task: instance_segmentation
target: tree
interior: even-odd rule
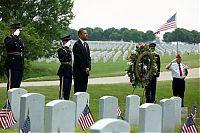
[[[7,36],[5,35],[9,33],[6,27],[6,24],[5,23],[0,21],[0,28],[1,26],[0,31],[0,76],[1,78],[0,79],[4,78],[5,70],[4,72],[5,68],[4,70],[4,64],[6,55],[5,54],[5,49],[4,45],[3,41],[4,43],[4,38]]]
[[[193,30],[191,31],[193,38],[192,43],[196,44],[199,43],[200,43],[200,32],[195,31],[197,30]]]
[[[89,39],[91,40],[98,41],[98,40],[102,40],[103,36],[103,29],[98,27],[96,27],[93,31],[92,36],[93,37]]]
[[[153,31],[148,30],[147,32],[146,30],[146,34],[145,32],[143,36],[143,41],[149,42],[155,40],[155,35]]]
[[[52,43],[54,39],[55,40],[59,40],[61,36],[63,30],[67,30],[72,18],[74,17],[73,12],[72,14],[73,1],[69,0],[0,0],[0,26],[1,24],[0,33],[0,38],[2,43],[3,39],[10,33],[8,28],[11,23],[20,22],[22,23],[23,28],[21,36],[25,41],[25,59],[27,65],[30,60],[35,60],[43,56],[48,57],[54,55],[56,50],[56,46]],[[5,49],[1,48],[0,52],[1,54],[1,60],[0,68],[2,68],[2,64],[5,53]],[[1,47],[3,47],[3,43],[0,44]],[[1,77],[2,75],[1,71],[0,73]]]
[[[10,24],[14,22],[21,22],[24,28],[27,24],[31,24],[37,31],[41,38],[49,42],[51,42],[60,38],[61,34],[61,29],[66,29],[70,23],[72,18],[74,17],[73,12],[72,14],[73,1],[69,0],[17,0],[19,1],[11,0],[1,0],[0,3],[0,20],[8,24]],[[44,47],[47,48],[51,49],[48,44],[48,46]]]

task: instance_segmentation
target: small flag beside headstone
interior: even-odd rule
[[[191,113],[193,121],[194,120],[196,119],[197,109],[195,105],[193,105],[192,112]]]
[[[193,120],[192,115],[190,115],[187,119],[185,123],[183,125],[181,129],[181,133],[198,133],[198,130]]]
[[[83,131],[90,127],[91,126],[95,123],[94,120],[94,119],[88,105],[86,103],[86,106],[82,113],[81,114],[78,119],[79,122],[81,127],[82,127]]]
[[[24,122],[22,128],[20,129],[20,133],[31,133],[30,129],[31,125],[30,122],[30,118],[28,114],[27,117]]]
[[[9,104],[9,100],[7,100],[4,106],[0,112],[0,124],[4,129],[8,128],[12,126],[17,122],[14,117],[11,107],[10,102]]]

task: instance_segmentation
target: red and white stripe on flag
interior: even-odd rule
[[[122,113],[119,107],[117,109],[117,116],[121,116]]]
[[[198,133],[198,130],[192,118],[192,115],[190,115],[187,119],[185,123],[183,125],[181,129],[181,133]]]
[[[172,28],[176,28],[177,27],[176,22],[176,12],[174,15],[167,20],[167,22],[162,25],[154,34],[158,34],[162,31],[164,31]]]
[[[181,130],[181,133],[198,133],[198,130],[196,126],[195,125],[191,125],[187,126],[188,125],[184,124]]]
[[[87,104],[84,110],[81,114],[78,119],[79,122],[81,127],[82,127],[83,131],[90,127],[91,126],[95,123],[94,120],[94,119],[88,105]]]
[[[13,114],[11,110],[6,109],[2,109],[0,112],[0,122],[1,126],[5,129],[10,127],[16,123],[17,121],[15,119]]]

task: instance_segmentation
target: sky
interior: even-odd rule
[[[156,31],[159,27],[165,23],[174,13],[177,13],[177,28],[184,28],[188,30],[196,30],[200,32],[200,0],[74,0],[74,6],[72,10],[75,16],[71,23],[69,27],[77,30],[80,28],[89,27],[93,28],[98,27],[102,28],[103,30],[114,27],[114,28],[119,29],[124,27],[130,29],[136,29],[140,31],[146,32],[148,30]],[[170,32],[170,30],[167,31]]]

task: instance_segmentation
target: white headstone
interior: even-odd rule
[[[86,106],[87,103],[89,107],[89,94],[86,92],[78,92],[74,94],[74,101],[76,104],[76,112],[75,110],[76,114],[76,127],[78,123],[78,119],[80,115],[83,111]]]
[[[68,132],[72,133],[75,132],[75,103],[73,101],[67,100],[54,100],[46,104],[45,113],[45,132],[47,133],[51,132],[51,133],[55,132],[57,133],[59,131],[60,133],[63,132]]]
[[[8,92],[8,96],[12,111],[15,118],[17,122],[16,124],[11,127],[18,128],[19,128],[19,121],[20,105],[20,97],[28,92],[24,89],[20,88],[11,88],[13,89],[9,89]]]
[[[150,133],[161,132],[162,114],[162,109],[160,105],[151,103],[146,103],[142,105],[141,104],[139,111],[140,115],[139,113],[139,128],[138,132],[141,133],[145,133],[143,132]]]
[[[139,113],[140,101],[140,97],[136,95],[128,95],[126,98],[126,104],[125,115],[125,119],[129,124],[134,125],[138,125],[139,121]]]
[[[30,121],[31,127],[31,133],[45,132],[44,131],[44,112],[45,100],[45,96],[41,94],[35,93],[29,93],[22,95],[20,98],[20,116],[19,127],[23,127],[22,126],[27,116],[28,112],[29,112]]]
[[[131,129],[131,128],[128,122],[118,119],[107,118],[103,118],[105,119],[102,119],[98,121],[93,125],[92,125],[90,129],[90,133],[130,133]]]
[[[116,97],[112,96],[104,96],[100,98],[99,111],[99,119],[108,118],[117,118],[117,113],[118,103],[118,99]]]
[[[181,125],[181,98],[180,97],[176,97],[174,96],[170,98],[170,99],[174,100],[175,104],[175,111],[174,109],[175,115],[175,126],[177,126]]]
[[[175,118],[175,111],[174,113],[175,104],[173,100],[171,99],[162,99],[161,101],[160,99],[160,104],[162,108],[162,133],[172,133],[174,132],[175,124],[174,126]]]

